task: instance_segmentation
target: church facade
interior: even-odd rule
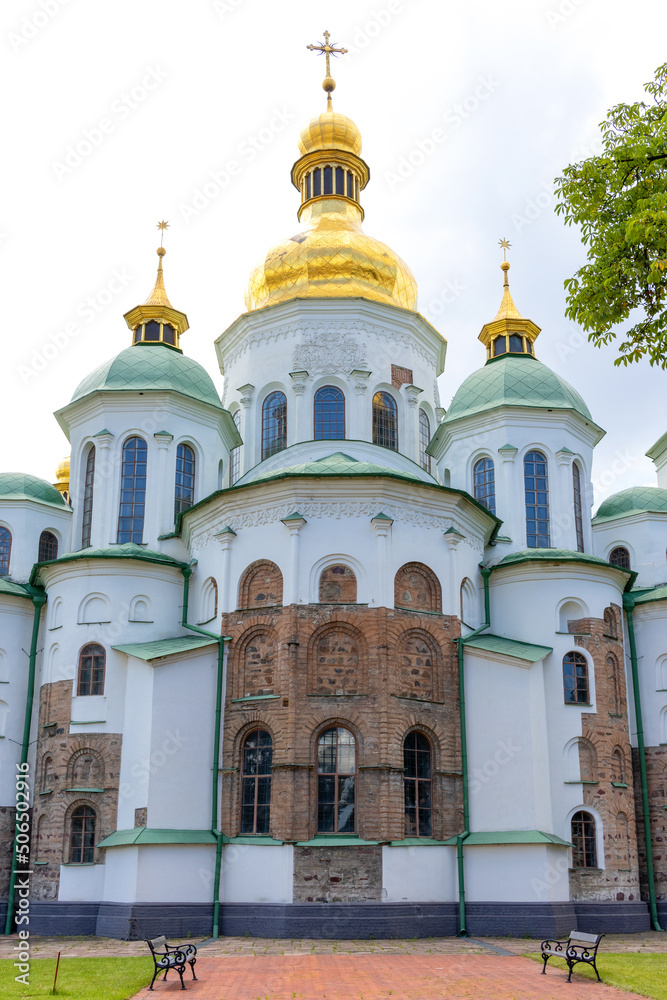
[[[482,366],[461,384],[447,413],[441,408],[437,379],[444,372],[446,341],[416,310],[415,278],[394,251],[363,233],[361,194],[370,177],[356,124],[333,109],[329,106],[303,130],[291,179],[300,196],[300,233],[271,249],[251,275],[244,313],[215,342],[225,388],[221,401],[207,372],[180,349],[189,322],[166,296],[160,247],[157,282],[147,302],[126,313],[131,345],[87,376],[56,416],[72,447],[54,485],[21,473],[0,475],[0,888],[10,933],[20,902],[16,892],[15,775],[28,773],[30,790],[30,928],[33,933],[117,936],[245,934],[275,937],[368,937],[628,931],[667,926],[667,563],[667,434],[651,448],[658,485],[623,490],[590,515],[592,452],[603,435],[579,393],[536,358],[539,327],[514,306],[504,260],[501,306],[480,332]]]

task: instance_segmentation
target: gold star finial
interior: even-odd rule
[[[160,246],[162,247],[163,245],[164,231],[169,227],[169,223],[164,220],[157,223],[157,227],[161,232],[161,242]]]
[[[510,242],[505,238],[499,240],[499,245],[503,250],[504,258],[505,263],[507,259],[506,254],[507,250],[511,248]]]
[[[330,58],[332,54],[335,57],[340,54],[346,54],[348,50],[341,47],[337,48],[335,42],[332,46],[329,42],[330,34],[326,29],[323,33],[324,37],[324,41],[315,45],[311,44],[307,46],[308,49],[325,55],[326,59],[326,75],[322,85],[327,95],[327,109],[331,110],[331,94],[337,85],[331,76]]]

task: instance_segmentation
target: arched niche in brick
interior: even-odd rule
[[[277,647],[274,630],[268,626],[259,625],[241,637],[237,648],[236,659],[236,697],[247,697],[273,695],[276,689]]]
[[[268,560],[258,560],[249,565],[242,575],[239,586],[239,609],[256,608],[283,604],[283,579],[281,571],[276,564]]]
[[[442,655],[438,642],[431,634],[422,629],[409,629],[400,636],[396,645],[395,664],[395,675],[397,679],[397,692],[398,697],[438,701],[442,700],[441,686],[442,670]]]
[[[350,567],[343,564],[337,563],[322,570],[319,581],[319,603],[340,603],[344,604],[357,603],[357,581],[355,573]]]
[[[100,754],[95,750],[88,748],[83,748],[74,752],[68,761],[67,770],[67,782],[69,786],[84,788],[103,786],[105,773],[104,763]]]
[[[597,752],[593,743],[586,738],[579,738],[578,743],[580,774],[580,781],[598,781],[598,767]]]
[[[441,612],[442,606],[441,588],[438,579],[431,569],[422,563],[410,562],[402,566],[395,575],[394,588],[394,602],[397,607],[405,608],[416,611]]]
[[[611,758],[611,780],[622,783],[627,782],[627,768],[625,754],[623,750],[620,746],[616,746],[612,749]]]
[[[352,695],[366,692],[366,667],[367,657],[365,640],[362,634],[354,627],[346,623],[332,622],[320,627],[313,635],[309,643],[308,658],[308,693],[318,695]]]

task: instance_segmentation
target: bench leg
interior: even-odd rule
[[[152,991],[153,989],[154,983],[159,970],[156,968],[155,972],[154,972],[152,980],[150,985],[148,989]]]
[[[544,960],[542,974],[546,974],[546,967],[548,959],[549,956],[543,956]]]
[[[183,971],[179,968],[177,968],[181,983],[181,989],[184,990],[186,989],[184,985],[183,976]]]
[[[591,963],[596,973],[597,979],[598,982],[602,982],[601,978],[597,969],[596,963],[594,962],[592,963]]]
[[[194,971],[194,966],[196,959],[192,958],[189,962],[191,970],[193,980],[197,980],[197,978]]]

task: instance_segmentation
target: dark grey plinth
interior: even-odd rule
[[[629,902],[611,901],[575,901],[574,905],[576,913],[576,929],[588,933],[637,933],[650,930],[650,917],[647,903],[640,901]]]
[[[100,936],[131,940],[152,938],[164,934],[169,941],[195,938],[210,937],[212,932],[213,904],[145,903],[119,903],[101,902],[99,906],[95,933]]]
[[[452,903],[352,903],[269,904],[232,903],[221,906],[222,925],[221,933],[226,936],[248,935],[268,938],[375,939],[449,936],[457,934],[457,905]]]
[[[466,904],[466,925],[469,936],[498,936],[556,938],[566,938],[571,930],[577,927],[573,902],[532,903],[470,902]]]
[[[659,921],[661,926],[663,930],[667,930],[667,901],[657,901],[657,908]]]
[[[30,928],[31,935],[55,936],[59,935],[74,936],[81,936],[95,935],[99,902],[59,901],[53,901],[32,901],[30,908]]]

